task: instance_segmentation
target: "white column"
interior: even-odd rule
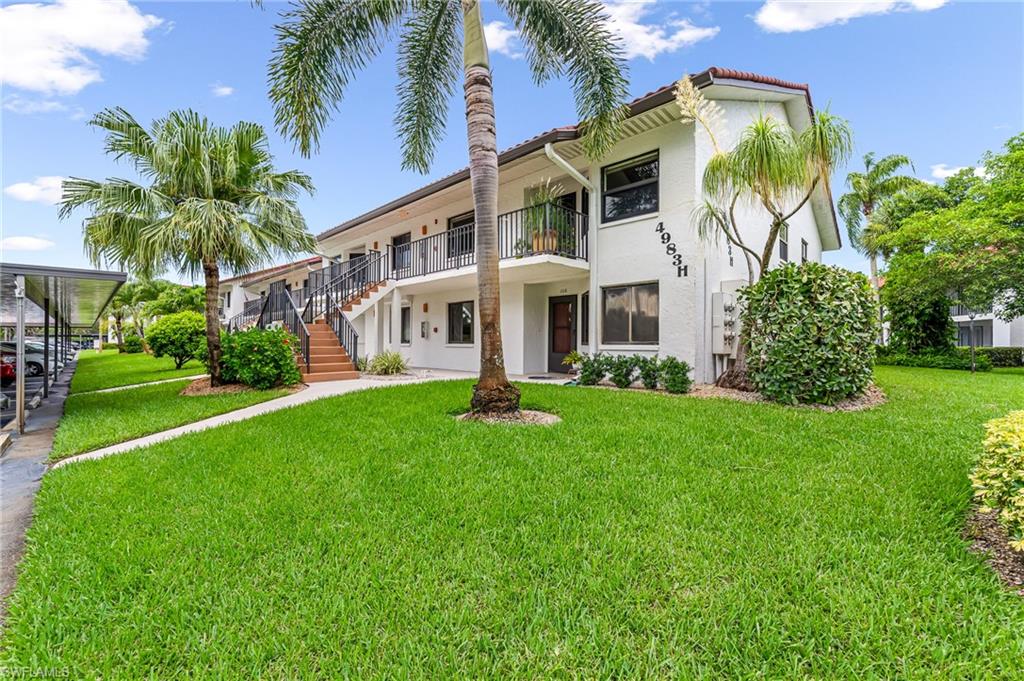
[[[396,352],[400,352],[401,346],[401,295],[397,286],[392,290],[391,297],[390,315],[391,321],[391,326],[390,349]]]

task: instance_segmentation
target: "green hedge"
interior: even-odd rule
[[[257,389],[267,389],[272,387],[293,385],[301,381],[301,376],[296,361],[295,351],[297,340],[284,329],[254,329],[221,334],[222,352],[221,365],[222,379],[226,382],[239,382]]]
[[[971,370],[971,365],[969,354],[955,353],[922,353],[911,355],[903,353],[889,353],[880,349],[877,354],[875,362],[878,365],[885,365],[959,370]],[[989,371],[992,367],[992,362],[988,357],[982,354],[977,354],[975,364],[977,371]]]
[[[810,262],[801,265],[789,264],[769,270],[755,285],[740,290],[743,307],[743,337],[748,349],[747,360],[749,378],[760,393],[772,400],[787,404],[804,403],[831,404],[844,398],[862,393],[871,382],[878,325],[875,298],[867,278],[863,274]]]
[[[976,357],[983,355],[987,357],[993,367],[1017,367],[1024,366],[1024,347],[975,347]],[[969,358],[970,354],[970,347],[959,347],[955,350],[962,356]]]

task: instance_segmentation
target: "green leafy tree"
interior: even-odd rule
[[[174,360],[176,369],[180,369],[189,360],[199,357],[202,352],[205,339],[205,317],[196,311],[185,311],[165,315],[152,324],[147,340],[151,351],[155,357],[169,356]]]
[[[846,181],[849,192],[840,197],[838,204],[839,212],[846,225],[851,245],[869,259],[870,279],[873,288],[877,291],[879,286],[878,272],[879,244],[874,237],[878,230],[872,226],[876,211],[884,201],[922,182],[915,178],[897,173],[903,168],[914,168],[909,158],[898,154],[888,155],[876,161],[875,155],[872,151],[863,157],[864,172],[848,172]]]
[[[280,256],[312,251],[316,245],[294,200],[301,190],[312,192],[311,178],[297,171],[276,172],[263,127],[242,121],[230,128],[217,127],[194,111],[175,111],[144,129],[127,111],[119,108],[99,112],[90,123],[106,132],[106,151],[117,159],[127,159],[148,184],[115,178],[102,181],[72,178],[65,181],[61,212],[64,218],[81,206],[92,210],[83,228],[86,253],[95,263],[112,262],[146,276],[172,268],[191,277],[202,275],[205,282],[206,337],[211,366],[211,384],[220,385],[220,330],[217,295],[221,270],[242,274],[258,268]]]
[[[516,411],[519,407],[519,391],[509,383],[505,372],[501,337],[497,216],[498,176],[495,111],[488,51],[484,36],[481,3],[477,0],[447,0],[352,2],[348,0],[305,0],[283,15],[285,20],[277,29],[278,44],[270,66],[270,95],[276,107],[276,119],[281,132],[295,140],[304,155],[318,147],[320,135],[357,71],[381,51],[386,40],[397,35],[400,82],[395,122],[402,143],[404,167],[426,173],[444,129],[448,103],[461,74],[465,99],[470,176],[475,212],[478,300],[481,335],[480,375],[471,400],[472,409],[483,412]],[[564,75],[574,91],[579,119],[586,121],[583,143],[591,158],[600,158],[616,142],[628,88],[621,51],[607,28],[602,5],[596,0],[498,0],[520,33],[535,80],[539,83]]]
[[[186,286],[174,284],[162,291],[157,298],[147,304],[147,313],[153,317],[187,311],[203,312],[205,308],[205,291],[203,286]]]
[[[676,99],[684,122],[701,126],[710,138],[713,151],[703,173],[704,198],[694,215],[699,235],[706,240],[715,240],[723,236],[743,253],[747,263],[749,283],[753,284],[767,273],[779,234],[793,216],[810,201],[816,191],[827,189],[832,172],[849,157],[852,147],[852,133],[846,121],[825,111],[817,111],[808,127],[799,133],[787,124],[763,113],[744,129],[737,144],[731,149],[725,150],[718,142],[718,127],[724,115],[717,103],[707,99],[687,76],[677,82]],[[740,201],[763,208],[768,230],[763,243],[748,243],[744,236],[749,226],[740,224],[735,209]],[[746,390],[754,389],[747,376],[747,343],[741,341],[735,362],[717,381],[720,386]]]

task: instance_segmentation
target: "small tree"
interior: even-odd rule
[[[165,315],[150,326],[147,341],[155,357],[169,356],[174,360],[176,369],[180,369],[188,361],[201,355],[205,338],[205,320],[202,314],[192,311],[187,311]]]

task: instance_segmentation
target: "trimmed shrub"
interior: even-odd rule
[[[660,371],[660,359],[656,356],[637,356],[636,362],[639,373],[639,377],[645,388],[652,390],[657,389],[659,383]]]
[[[975,347],[976,358],[983,355],[987,358],[993,367],[1017,367],[1024,366],[1024,347]],[[970,355],[970,347],[958,347],[956,350],[958,354],[969,359]]]
[[[889,323],[889,334],[888,347],[894,351],[912,354],[927,352],[951,352],[955,346],[956,326],[950,315],[951,300],[947,296],[905,287],[897,280],[890,280],[882,289],[882,297],[886,311],[886,319]]]
[[[878,326],[877,306],[867,278],[862,274],[809,261],[801,265],[790,264],[770,270],[759,282],[741,291],[743,306],[743,335],[748,348],[747,362],[750,379],[759,392],[771,399],[784,403],[831,403],[862,392],[871,381]]]
[[[123,348],[122,352],[128,354],[134,354],[144,352],[144,347],[142,339],[137,335],[126,335],[123,340]]]
[[[692,381],[689,375],[691,368],[687,363],[671,356],[660,361],[660,375],[661,381],[667,392],[671,393],[680,394],[688,392],[692,386]]]
[[[1016,411],[986,424],[986,437],[982,454],[971,476],[974,495],[985,511],[999,510],[999,519],[1007,531],[1011,548],[1024,553],[1024,411]]]
[[[229,382],[239,382],[257,389],[267,389],[273,387],[298,383],[301,379],[294,352],[297,340],[283,328],[271,329],[253,329],[222,335],[222,356],[221,360],[222,380]]]
[[[637,357],[630,355],[617,355],[608,359],[608,368],[609,378],[616,387],[621,388],[627,388],[631,386],[633,382],[637,367]]]
[[[116,342],[103,342],[101,346],[102,349],[105,350],[118,349],[119,347]]]
[[[391,375],[404,373],[407,369],[407,363],[399,352],[391,351],[384,351],[372,357],[369,361],[366,370],[369,373],[377,375]]]
[[[147,338],[148,344],[155,357],[169,356],[174,360],[176,368],[180,369],[189,360],[200,357],[206,352],[205,317],[197,312],[186,311],[163,316],[150,326]]]
[[[884,365],[961,370],[971,370],[970,354],[965,355],[961,353],[945,352],[928,352],[911,355],[897,352],[893,353],[880,349],[876,358],[875,364]],[[975,366],[977,371],[988,371],[992,369],[992,364],[988,357],[978,352],[975,358]]]
[[[581,355],[579,361],[580,367],[578,379],[581,385],[595,385],[605,378],[607,371],[607,357],[599,353]]]

